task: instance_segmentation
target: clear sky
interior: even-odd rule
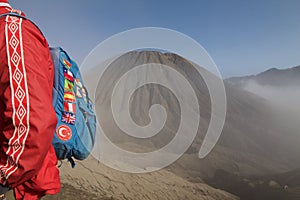
[[[88,53],[99,43],[114,34],[134,28],[151,26],[169,28],[183,33],[191,37],[201,44],[208,52],[216,63],[222,75],[226,77],[255,74],[272,67],[287,68],[300,65],[300,0],[187,0],[88,0],[84,1],[72,0],[10,0],[11,5],[15,8],[23,10],[29,18],[39,25],[51,46],[61,46],[69,52],[73,58],[80,64]]]

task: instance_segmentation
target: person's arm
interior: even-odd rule
[[[37,28],[29,21],[18,18],[13,19],[8,17],[8,21],[5,25],[5,30],[0,30],[6,33],[5,40],[1,39],[1,47],[6,46],[6,49],[0,49],[1,57],[0,61],[1,65],[0,83],[1,97],[3,105],[3,125],[2,144],[0,148],[1,158],[0,168],[1,176],[0,184],[11,187],[15,187],[37,176],[38,173],[45,163],[45,159],[48,154],[51,144],[56,124],[56,116],[51,102],[53,75],[53,66],[47,42]],[[45,170],[49,169],[49,173],[56,170],[55,165],[56,159],[54,155],[53,161]],[[53,174],[53,178],[57,178],[57,174]],[[1,56],[6,54],[8,56]]]

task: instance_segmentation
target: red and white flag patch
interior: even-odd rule
[[[64,102],[64,111],[67,112],[74,113],[75,115],[76,111],[76,104],[74,103],[68,102]]]

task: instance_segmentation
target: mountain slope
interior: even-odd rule
[[[224,191],[216,189],[202,183],[193,184],[170,172],[163,170],[148,174],[127,174],[116,171],[104,166],[93,159],[82,162],[77,162],[77,165],[75,169],[70,169],[69,163],[64,163],[61,169],[61,178],[64,185],[60,197],[64,197],[64,199],[74,199],[74,200],[86,198],[91,199],[107,199],[126,200],[130,199],[173,200],[177,199],[202,200],[237,200],[238,198]],[[76,192],[77,196],[72,196],[72,193],[68,195],[68,188],[73,187],[77,191],[84,191],[81,193]],[[43,199],[57,199],[58,195],[54,196],[49,196]]]
[[[130,116],[135,123],[141,126],[145,126],[150,122],[149,110],[152,105],[159,104],[165,108],[167,119],[165,125],[157,135],[146,139],[138,139],[124,133],[118,126],[114,120],[111,108],[111,98],[114,87],[118,81],[123,75],[134,67],[149,63],[156,63],[166,65],[181,73],[191,84],[197,96],[201,112],[198,133],[193,143],[184,155],[166,170],[162,170],[156,174],[147,174],[148,183],[156,180],[157,185],[148,190],[144,189],[139,191],[140,195],[144,195],[150,198],[156,198],[155,194],[160,194],[160,198],[169,198],[166,196],[174,194],[174,198],[184,198],[180,195],[191,195],[191,199],[196,190],[201,192],[196,195],[203,195],[202,185],[203,181],[219,188],[227,189],[226,184],[237,179],[234,183],[238,185],[245,177],[257,177],[280,173],[300,167],[299,149],[298,145],[300,141],[298,136],[290,137],[294,132],[276,121],[272,107],[266,99],[247,91],[240,87],[225,81],[227,96],[227,113],[225,125],[222,134],[218,143],[211,153],[201,161],[198,157],[198,153],[209,124],[211,115],[211,103],[209,91],[203,79],[194,68],[189,61],[175,54],[149,51],[134,51],[125,54],[113,61],[107,69],[98,84],[96,94],[96,109],[99,122],[107,137],[116,145],[128,151],[139,152],[150,152],[163,147],[174,137],[179,126],[181,110],[178,100],[168,88],[153,84],[148,84],[138,88],[132,95],[129,102],[129,108]],[[80,170],[89,172],[81,176],[71,171],[65,171],[71,175],[65,176],[65,180],[80,185],[94,185],[94,181],[98,181],[97,185],[101,185],[101,181],[107,182],[106,186],[100,190],[96,186],[96,191],[104,193],[110,192],[116,194],[118,198],[122,198],[123,194],[131,196],[130,190],[134,190],[136,195],[135,187],[131,181],[136,181],[137,186],[144,182],[142,176],[136,175],[125,176],[119,175],[113,179],[119,184],[111,187],[110,182],[103,174],[94,180],[93,173],[99,167],[86,160]],[[209,79],[213,80],[217,79],[214,75],[210,74],[204,69],[200,68],[201,73],[209,74]],[[229,174],[228,179],[221,179],[220,169]],[[184,185],[189,185],[179,192],[171,188]],[[128,103],[121,96],[118,103],[123,107]],[[97,80],[97,65],[90,76]],[[165,182],[170,177],[176,182],[170,187],[169,182]],[[128,91],[125,84],[121,86],[124,92]],[[116,162],[126,164],[126,160],[116,160]],[[147,80],[149,76],[137,74]],[[120,173],[106,172],[112,176]],[[125,83],[129,83],[133,80],[127,79]],[[236,190],[230,190],[230,192],[237,194]],[[169,74],[163,74],[167,80]],[[121,179],[125,181],[121,183],[117,181]],[[174,83],[175,87],[181,87]],[[187,131],[187,135],[192,134]]]
[[[191,63],[183,58],[174,54],[149,51],[143,51],[139,52],[130,52],[120,57],[111,63],[103,79],[98,84],[96,99],[97,109],[99,119],[101,126],[108,135],[109,139],[121,147],[127,150],[133,150],[131,144],[135,144],[134,150],[140,152],[147,152],[162,147],[170,141],[174,136],[177,130],[180,119],[180,107],[176,98],[168,89],[155,85],[148,84],[139,88],[133,95],[130,102],[130,112],[131,116],[136,123],[140,125],[145,125],[149,123],[148,109],[154,104],[161,104],[166,110],[168,118],[164,127],[158,134],[148,139],[137,139],[125,134],[118,127],[114,120],[110,107],[110,98],[113,90],[112,88],[123,74],[136,66],[142,65],[146,63],[157,63],[169,66],[176,70],[189,80],[197,95],[201,112],[201,118],[197,136],[194,142],[183,159],[184,164],[179,160],[180,166],[194,172],[194,176],[198,176],[202,177],[212,176],[216,169],[222,168],[233,173],[237,173],[247,175],[256,175],[260,174],[282,172],[299,166],[298,152],[298,148],[286,141],[282,131],[272,119],[272,113],[269,109],[269,105],[267,101],[237,87],[225,83],[227,95],[227,116],[223,132],[217,146],[211,154],[207,158],[202,161],[197,158],[197,154],[200,148],[210,120],[211,110],[210,94],[202,77],[195,70]],[[200,68],[201,73],[207,73],[205,69]],[[212,79],[216,78],[211,73],[210,78]],[[121,102],[123,106],[127,102]],[[126,91],[126,85],[123,90]],[[188,168],[196,168],[192,170]]]

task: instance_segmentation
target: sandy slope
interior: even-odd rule
[[[70,193],[70,195],[60,194],[66,199],[121,199],[119,200],[128,199],[159,199],[161,200],[168,199],[177,200],[175,199],[204,200],[233,200],[238,198],[228,193],[221,190],[215,189],[203,183],[192,183],[166,170],[162,170],[157,172],[145,174],[128,174],[119,172],[100,164],[96,160],[90,159],[83,162],[77,162],[77,165],[75,169],[71,169],[68,163],[64,163],[61,169],[62,182],[66,184],[62,189],[62,193]],[[71,193],[70,190],[70,185],[77,189],[77,192]],[[54,197],[46,197],[45,199],[58,199]],[[77,193],[81,190],[85,192]],[[91,195],[87,195],[88,192]]]

